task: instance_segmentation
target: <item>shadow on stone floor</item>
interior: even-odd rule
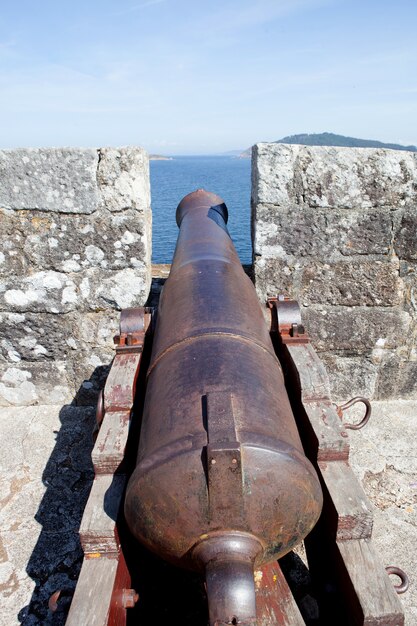
[[[18,619],[23,626],[62,626],[65,622],[81,566],[83,554],[78,535],[78,531],[93,479],[94,473],[91,457],[93,442],[92,434],[95,423],[95,408],[98,389],[103,388],[110,366],[101,366],[96,368],[89,379],[83,382],[72,402],[63,406],[59,414],[61,425],[60,430],[56,432],[56,444],[45,466],[42,477],[46,490],[35,516],[36,521],[43,527],[26,568],[27,573],[36,585],[30,603],[19,610]],[[56,591],[60,591],[56,611],[51,611],[48,606],[49,599]]]
[[[110,368],[110,364],[96,368],[88,380],[84,380],[72,402],[63,406],[60,411],[61,428],[56,434],[56,443],[51,455],[46,464],[42,477],[43,482],[47,488],[34,519],[42,525],[42,530],[26,568],[26,572],[36,585],[30,603],[19,610],[18,619],[23,626],[64,626],[83,560],[83,553],[78,535],[78,531],[94,477],[94,472],[91,457],[98,391],[103,388]],[[166,278],[153,278],[149,295],[145,306],[158,306],[160,293]],[[49,610],[48,603],[52,595],[60,591],[55,612]]]

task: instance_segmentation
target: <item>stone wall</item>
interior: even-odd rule
[[[379,149],[363,149],[316,147],[276,144],[259,144],[253,148],[252,177],[252,223],[254,247],[254,273],[257,291],[262,301],[268,296],[284,293],[298,300],[302,308],[302,316],[313,342],[328,369],[336,398],[347,399],[360,393],[381,399],[394,397],[417,398],[417,154]]]
[[[105,149],[37,149],[0,151],[0,324],[0,405],[63,404],[77,396],[78,403],[91,403],[113,355],[113,336],[118,327],[119,312],[122,308],[144,304],[149,292],[151,280],[151,221],[148,156],[141,148]]]

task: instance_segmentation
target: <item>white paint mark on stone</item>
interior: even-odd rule
[[[105,255],[103,251],[99,248],[93,245],[90,245],[86,247],[85,251],[85,255],[87,259],[91,265],[99,265],[100,263],[103,259]]]
[[[24,382],[32,377],[32,375],[30,371],[12,367],[6,370],[3,375],[1,379],[3,383],[15,384],[19,384]]]
[[[71,303],[73,303],[77,301],[77,295],[76,291],[75,286],[74,284],[70,284],[64,288],[62,294],[62,304]]]
[[[3,264],[5,261],[5,256],[1,251],[0,253],[0,264]]]
[[[67,339],[66,342],[69,347],[75,350],[77,350],[78,346],[74,338],[72,337],[71,337]]]
[[[89,279],[86,277],[81,281],[80,286],[80,291],[83,298],[86,299],[89,297],[90,293],[90,286]]]
[[[69,259],[69,260],[64,261],[62,265],[62,270],[66,273],[74,272],[78,272],[82,269],[80,265],[77,261],[73,259]]]
[[[36,338],[34,337],[25,337],[19,340],[19,345],[26,348],[32,349],[36,346],[37,342]]]
[[[98,367],[102,365],[103,365],[103,363],[101,359],[96,355],[91,355],[88,360],[88,363],[94,367]]]
[[[25,321],[25,315],[20,313],[9,313],[8,316],[8,320],[13,323],[16,324]]]
[[[48,244],[50,248],[57,248],[59,244],[59,242],[56,238],[52,237],[51,236],[48,240]]]
[[[25,292],[21,290],[16,290],[12,289],[5,292],[4,297],[6,302],[10,305],[16,306],[20,306],[24,307],[38,301],[40,295],[34,289],[30,289]]]
[[[131,232],[126,230],[123,235],[121,239],[121,242],[126,245],[128,246],[136,241],[137,236],[136,236],[132,233]]]
[[[48,350],[43,346],[41,344],[37,344],[34,349],[34,354],[37,356],[46,355],[48,354]]]
[[[16,350],[12,349],[13,350],[8,350],[7,355],[8,353],[8,358],[11,362],[15,362],[16,363],[21,361],[21,355]]]
[[[63,285],[63,276],[56,272],[52,271],[47,271],[45,272],[41,272],[34,274],[31,281],[34,285],[38,286],[42,286],[47,289],[61,289]]]

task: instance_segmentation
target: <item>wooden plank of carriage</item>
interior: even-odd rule
[[[140,351],[132,353],[126,353],[116,354],[106,381],[104,392],[104,407],[106,412],[127,410],[130,411],[135,397],[136,381],[139,370],[142,355]]]
[[[305,622],[292,595],[285,578],[277,561],[265,565],[259,570],[255,571],[256,601],[257,609],[257,622],[263,626],[274,626],[278,624],[285,626],[305,626]]]
[[[107,624],[110,611],[111,602],[118,564],[118,558],[109,559],[105,558],[88,559],[84,559],[66,623],[66,626],[79,626],[83,624],[91,626],[106,626]]]
[[[121,474],[103,474],[95,477],[84,512],[79,531],[80,539],[85,555],[91,554],[110,555],[119,553],[120,545],[117,530],[117,520],[126,482],[126,476]]]
[[[299,421],[299,426],[302,432],[303,444],[310,459],[313,463],[317,460],[327,461],[334,460],[347,460],[349,455],[349,444],[347,435],[330,399],[330,387],[327,373],[317,354],[310,343],[287,345],[282,347],[281,356],[284,360],[290,379],[290,389],[297,392],[292,394],[292,401],[296,403],[299,410],[294,412]]]
[[[122,411],[106,412],[103,419],[92,453],[92,461],[96,475],[109,473],[110,474],[122,471],[125,452],[129,433],[130,415],[130,410]]]
[[[130,588],[130,577],[122,552],[117,558],[107,556],[84,558],[79,578],[65,626],[126,626],[126,608],[133,605],[137,598]]]
[[[354,621],[355,626],[404,626],[404,614],[399,600],[387,573],[370,539],[362,539],[360,540],[338,541],[337,546],[340,555],[339,572],[342,577],[345,569],[351,584],[345,586],[344,591],[347,605]]]
[[[329,527],[329,532],[333,533],[336,528],[336,540],[362,539],[372,537],[373,515],[370,503],[362,487],[348,463],[344,461],[319,462],[318,466],[320,470],[326,492],[324,500],[324,511]]]

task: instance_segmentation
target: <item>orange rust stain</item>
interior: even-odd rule
[[[19,583],[15,572],[13,572],[10,576],[6,582],[0,584],[0,592],[6,597],[10,597],[19,587]]]
[[[8,561],[8,555],[2,539],[0,536],[0,563],[3,563]]]
[[[29,478],[30,477],[26,476],[22,478],[13,478],[10,483],[10,489],[9,494],[0,500],[0,507],[2,508],[8,504],[14,497],[16,495],[21,492],[23,486],[29,482]]]
[[[34,216],[31,219],[32,226],[36,229],[43,229],[47,228],[50,229],[51,224],[51,220],[47,218],[43,217]]]

